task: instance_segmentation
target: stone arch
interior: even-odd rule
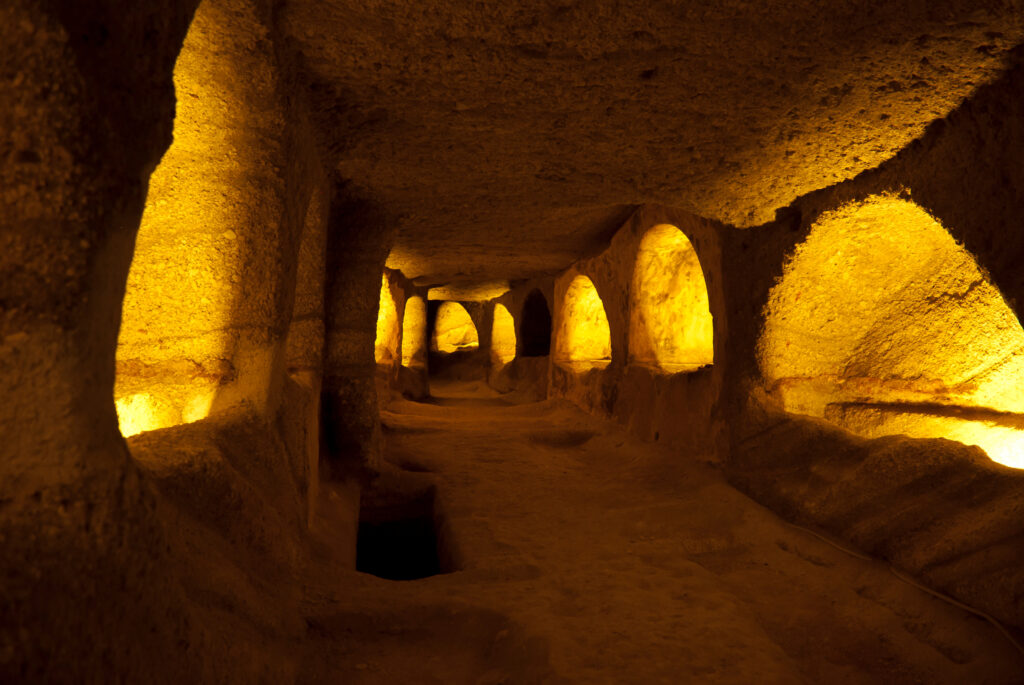
[[[713,321],[709,306],[707,286],[699,258],[690,241],[682,231],[670,224],[659,224],[649,229],[642,238],[635,263],[631,292],[629,338],[629,362],[672,373],[690,371],[714,363]]]
[[[912,202],[889,196],[874,196],[821,216],[791,257],[766,306],[766,319],[758,350],[759,363],[770,392],[787,411],[821,417],[864,436],[902,434],[917,437],[944,437],[980,446],[996,461],[1024,468],[1024,390],[1018,382],[1024,372],[1024,330],[998,290],[986,278],[973,259],[930,214]]]
[[[402,366],[419,368],[426,365],[427,343],[426,339],[427,317],[427,309],[424,300],[421,296],[411,296],[406,302],[402,326]]]
[[[512,361],[516,356],[516,342],[515,323],[512,316],[504,305],[497,303],[493,309],[492,331],[491,338],[491,357],[494,365],[503,365]]]
[[[446,301],[441,303],[438,309],[431,338],[431,350],[437,352],[448,354],[460,351],[478,350],[479,340],[477,329],[468,312],[462,304],[452,301]]]
[[[549,306],[545,297],[539,289],[533,289],[526,297],[521,312],[521,319],[519,327],[519,335],[521,342],[521,352],[523,357],[535,357],[546,356],[550,354],[552,324],[552,319]]]
[[[580,370],[606,367],[611,361],[612,350],[610,328],[602,300],[592,281],[584,275],[577,275],[568,286],[564,296],[555,351],[555,361],[561,365]]]

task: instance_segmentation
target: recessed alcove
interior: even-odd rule
[[[918,437],[942,437],[982,447],[995,462],[1024,468],[1024,389],[1019,380],[1024,374],[1024,331],[1011,309],[972,258],[934,217],[909,200],[880,194],[824,214],[793,253],[771,295],[759,348],[760,365],[769,389],[787,411],[821,417],[867,437],[896,434]]]
[[[564,296],[554,358],[555,362],[570,369],[581,371],[606,368],[610,363],[612,355],[610,328],[602,300],[592,281],[584,275],[578,275],[569,283]]]
[[[479,346],[479,337],[475,324],[463,305],[457,302],[446,301],[441,303],[437,311],[431,338],[431,350],[444,354],[476,350]]]
[[[406,300],[402,328],[402,365],[408,367],[421,367],[426,364],[427,344],[426,336],[427,320],[427,313],[426,304],[421,296],[412,296]]]
[[[501,365],[509,363],[516,357],[516,346],[515,323],[507,308],[499,303],[494,305],[491,338],[491,352],[492,364]]]
[[[629,343],[629,362],[667,373],[692,371],[714,362],[713,322],[709,307],[707,287],[699,258],[690,241],[682,231],[670,224],[660,224],[649,229],[643,236],[638,251],[631,288]]]
[[[394,360],[397,352],[399,333],[397,309],[386,272],[382,277],[380,290],[374,349],[374,356],[377,364],[389,364]]]
[[[550,355],[552,321],[550,309],[543,293],[538,289],[533,289],[528,294],[522,307],[519,331],[521,341],[522,357],[541,357]]]

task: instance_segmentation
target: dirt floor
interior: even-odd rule
[[[787,523],[729,486],[698,454],[685,454],[628,438],[618,427],[561,402],[519,403],[476,382],[435,383],[429,403],[394,400],[383,413],[387,467],[374,488],[423,491],[433,485],[442,544],[441,563],[459,570],[415,581],[389,581],[358,572],[311,573],[306,602],[310,638],[304,648],[316,652],[302,678],[308,682],[385,683],[957,683],[1024,683],[1024,657],[989,624],[896,578],[883,563],[856,558]]]

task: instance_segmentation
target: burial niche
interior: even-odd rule
[[[493,362],[497,365],[503,365],[512,361],[516,355],[516,340],[514,320],[505,306],[499,303],[494,306],[492,329],[492,339],[491,355]]]
[[[1018,382],[1024,372],[1024,330],[998,290],[986,278],[973,259],[931,215],[910,201],[888,196],[875,196],[822,216],[788,262],[780,281],[771,292],[758,351],[760,365],[769,390],[787,411],[821,417],[866,437],[900,434],[916,437],[941,437],[979,446],[995,461],[1018,468],[1024,467],[1024,387]]]
[[[561,365],[576,370],[584,370],[607,367],[611,360],[611,344],[609,324],[602,301],[592,281],[584,275],[577,275],[570,284],[565,293],[556,345],[555,361]]]
[[[451,354],[456,352],[474,350],[479,347],[479,343],[477,330],[468,312],[459,302],[445,301],[439,306],[435,320],[433,334],[431,340],[431,350],[445,354]]]
[[[649,229],[641,241],[635,265],[631,291],[629,354],[630,362],[668,373],[692,371],[713,363],[713,324],[704,274],[696,252],[689,240],[677,227],[662,223]]]
[[[408,367],[423,367],[426,363],[426,342],[427,310],[423,298],[419,296],[412,296],[406,302],[402,328],[402,365]]]
[[[531,357],[548,356],[550,352],[552,319],[546,298],[539,289],[534,289],[528,295],[522,308],[520,328],[519,330],[522,342],[522,356]]]
[[[397,351],[399,334],[397,308],[394,301],[388,277],[386,273],[382,277],[382,283],[380,293],[375,343],[375,360],[377,364],[389,364],[394,360]]]

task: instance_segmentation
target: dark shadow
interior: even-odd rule
[[[520,329],[519,333],[522,343],[522,357],[533,357],[548,356],[550,349],[552,320],[549,307],[545,298],[539,289],[534,289],[527,297],[522,309]]]

